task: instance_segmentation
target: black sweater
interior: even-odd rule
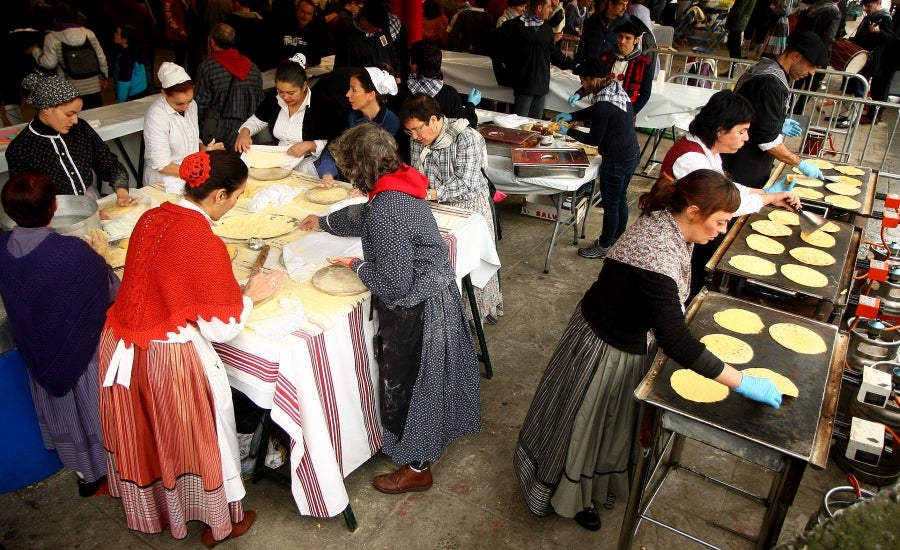
[[[553,45],[553,29],[546,22],[539,27],[526,27],[521,17],[505,21],[501,29],[505,51],[504,59],[510,68],[512,87],[516,93],[527,95],[542,95],[549,92],[550,74],[550,63],[564,69],[573,69],[575,65],[574,61],[566,56],[559,48]]]
[[[568,135],[582,143],[598,148],[600,155],[606,158],[619,157],[629,158],[639,154],[640,147],[633,126],[634,116],[632,104],[626,103],[627,110],[623,111],[613,104],[607,101],[599,101],[586,108],[572,113],[572,121],[590,121],[590,128],[588,133],[573,128],[568,131]]]

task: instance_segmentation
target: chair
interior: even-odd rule
[[[717,15],[708,25],[696,27],[697,34],[692,35],[687,38],[689,42],[695,44],[692,50],[698,52],[710,54],[714,53],[719,44],[727,37],[728,30],[725,26],[725,21],[727,16],[727,12]]]

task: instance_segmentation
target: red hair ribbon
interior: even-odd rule
[[[206,152],[198,152],[187,156],[183,160],[179,170],[179,175],[186,183],[189,187],[194,188],[198,187],[206,182],[210,176],[210,155]]]

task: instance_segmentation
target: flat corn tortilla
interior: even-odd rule
[[[834,222],[828,221],[823,226],[819,228],[819,231],[824,231],[830,233],[835,233],[840,232],[841,228],[836,224]]]
[[[700,339],[700,342],[704,344],[711,353],[726,363],[734,365],[739,365],[749,363],[753,357],[753,350],[749,344],[735,337],[724,334],[708,334]]]
[[[830,183],[826,185],[826,189],[827,189],[833,193],[840,195],[849,196],[855,196],[861,193],[861,189],[853,185],[848,184],[844,183]]]
[[[331,187],[313,187],[306,191],[305,198],[312,203],[318,204],[329,205],[340,201],[350,197],[350,189],[340,185]]]
[[[770,237],[775,237],[788,236],[792,234],[792,229],[789,227],[779,223],[767,219],[765,220],[757,220],[751,223],[751,228],[757,232]]]
[[[824,196],[824,194],[816,190],[805,187],[796,187],[791,191],[799,197],[804,198],[815,200],[822,199]]]
[[[783,253],[785,250],[785,246],[781,243],[767,236],[756,234],[751,234],[746,237],[747,244],[752,250],[766,254],[771,254],[775,255]]]
[[[828,282],[828,278],[823,274],[807,266],[795,264],[785,264],[780,266],[780,271],[785,277],[798,284],[810,287],[819,288],[827,286]]]
[[[822,170],[828,170],[834,168],[834,164],[826,160],[819,158],[813,158],[809,159],[804,159],[820,168]]]
[[[796,226],[800,225],[799,215],[794,212],[790,212],[783,210],[773,210],[767,215],[768,219],[776,223],[779,223],[786,226]]]
[[[766,368],[748,368],[741,371],[741,372],[748,375],[767,379],[771,380],[778,390],[784,395],[795,397],[799,397],[799,389],[790,379],[781,374]]]
[[[863,182],[861,180],[845,175],[835,176],[834,175],[834,179],[840,180],[842,183],[856,187],[861,187]]]
[[[316,288],[325,293],[336,296],[349,296],[359,294],[368,290],[364,284],[353,270],[342,266],[334,265],[329,265],[319,270],[314,274],[311,282]]]
[[[758,334],[765,328],[760,316],[753,312],[738,308],[730,308],[716,312],[713,316],[715,322],[720,326],[728,330],[742,334]]]
[[[859,168],[851,166],[837,166],[833,169],[840,173],[849,176],[860,176],[865,174],[865,171]]]
[[[729,261],[729,265],[739,270],[753,275],[764,276],[776,274],[776,265],[770,261],[756,256],[746,255],[735,255]]]
[[[813,355],[823,353],[827,351],[827,347],[825,342],[821,337],[811,330],[796,324],[790,323],[777,323],[769,326],[769,334],[777,343],[790,350],[799,353]]]
[[[689,369],[679,369],[672,373],[670,380],[671,386],[676,393],[683,398],[690,401],[702,403],[710,403],[724,400],[729,395],[729,388],[726,386],[716,381],[705,377]]]
[[[836,242],[835,238],[827,232],[821,230],[817,230],[810,233],[801,232],[800,236],[803,241],[814,246],[822,248],[830,248],[835,246]]]
[[[815,188],[824,186],[824,181],[818,179],[805,176],[796,176],[793,180],[796,184],[802,186]]]
[[[846,210],[855,210],[861,207],[861,203],[858,201],[848,196],[840,195],[829,195],[824,198],[824,201],[837,207]]]
[[[815,248],[807,247],[798,247],[790,250],[789,253],[792,257],[804,264],[816,266],[826,266],[833,265],[836,261],[834,257],[826,252]]]
[[[234,240],[244,240],[252,237],[256,237],[264,239],[273,238],[289,233],[295,230],[297,226],[297,220],[291,217],[277,214],[259,214],[241,214],[223,218],[213,227],[213,232],[218,236]]]

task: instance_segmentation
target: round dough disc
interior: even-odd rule
[[[689,369],[677,369],[672,375],[670,379],[670,383],[674,391],[680,396],[690,401],[705,403],[710,403],[724,400],[729,395],[729,388],[725,385],[703,376]]]
[[[239,240],[245,240],[252,237],[266,239],[278,237],[294,231],[297,227],[298,223],[296,219],[286,215],[256,213],[258,214],[242,214],[221,218],[212,229],[215,234],[226,239]]]
[[[260,181],[270,181],[279,180],[288,177],[292,171],[290,168],[279,167],[259,168],[250,167],[248,170],[249,177]]]
[[[783,210],[772,210],[767,216],[771,221],[788,226],[795,226],[800,225],[799,216],[797,213]]]
[[[763,276],[776,274],[776,265],[770,261],[756,256],[746,255],[735,255],[729,261],[729,265],[739,270],[755,275]]]
[[[766,378],[772,381],[778,390],[784,395],[795,397],[799,397],[799,388],[788,378],[781,374],[766,368],[748,368],[741,371],[741,372],[755,377]]]
[[[819,228],[820,231],[824,231],[830,233],[836,233],[840,231],[840,227],[836,224],[834,222],[828,221],[823,226]]]
[[[851,177],[846,175],[842,175],[840,176],[834,176],[834,178],[845,184],[854,186],[855,187],[862,187],[862,181],[856,178]]]
[[[828,170],[834,168],[834,164],[826,160],[819,158],[810,158],[812,159],[807,159],[810,163],[815,165],[822,170]]]
[[[827,189],[833,193],[840,195],[853,196],[857,195],[861,193],[861,189],[853,185],[848,184],[844,183],[830,183],[826,185]]]
[[[816,188],[824,185],[823,181],[818,179],[805,176],[796,176],[793,180],[797,185]]]
[[[810,233],[801,232],[800,236],[803,241],[820,248],[830,248],[835,246],[836,242],[835,238],[827,232],[821,230],[817,230]]]
[[[731,364],[745,364],[750,362],[753,357],[753,351],[750,345],[740,339],[724,334],[708,334],[700,339],[700,342],[704,344],[714,355],[726,363]]]
[[[806,247],[798,247],[790,250],[789,253],[792,257],[801,262],[808,265],[819,266],[827,266],[835,263],[835,258],[829,254],[816,248]]]
[[[751,223],[752,230],[767,236],[774,237],[788,236],[792,234],[792,230],[791,228],[780,223],[777,223],[767,219],[765,220],[757,220]]]
[[[728,330],[742,334],[758,334],[764,329],[764,325],[761,319],[757,314],[747,310],[736,308],[731,308],[716,312],[713,316],[715,322],[722,327]]]
[[[860,176],[865,174],[865,171],[859,168],[851,166],[838,166],[834,168],[834,169],[842,174],[850,176]]]
[[[791,323],[777,323],[769,326],[769,334],[777,343],[790,350],[798,353],[811,355],[823,353],[827,351],[827,347],[825,341],[818,335],[810,329]]]
[[[837,207],[846,210],[855,210],[861,207],[861,203],[858,201],[848,196],[840,195],[829,195],[824,198],[824,201]]]
[[[749,234],[746,238],[747,245],[753,250],[767,254],[782,254],[785,250],[785,246],[781,243],[767,236],[756,234]]]
[[[785,264],[780,266],[781,273],[787,278],[794,282],[804,286],[819,288],[827,286],[828,282],[828,278],[823,274],[807,266],[795,264]]]
[[[804,198],[815,200],[824,198],[824,194],[816,190],[805,187],[796,187],[791,191],[799,197]]]
[[[330,265],[321,269],[314,274],[312,278],[312,283],[316,288],[325,293],[337,296],[349,296],[359,294],[368,290],[367,288],[352,269],[336,265]]]
[[[317,204],[330,205],[350,197],[350,190],[343,186],[336,185],[332,187],[314,187],[307,190],[304,197],[310,202]]]

